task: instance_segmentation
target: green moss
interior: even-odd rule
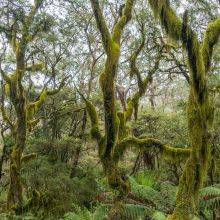
[[[85,102],[86,104],[86,108],[90,118],[92,124],[98,124],[98,117],[95,107],[90,101],[86,100]]]
[[[33,131],[31,130],[39,123],[40,119],[35,119],[27,121],[27,123],[29,131]]]
[[[98,125],[93,125],[90,131],[91,136],[93,139],[100,140],[101,136],[100,135],[100,131]]]
[[[117,113],[119,120],[119,130],[118,137],[119,137],[118,139],[120,140],[126,137],[128,132],[127,133],[126,121],[126,117],[124,113],[123,112],[119,112]]]
[[[36,158],[37,156],[37,154],[35,153],[31,153],[33,154],[30,154],[22,156],[21,161],[21,163],[25,163],[30,161]]]
[[[171,147],[166,145],[159,140],[152,138],[147,138],[141,139],[133,137],[128,137],[118,142],[117,147],[114,154],[114,159],[117,163],[119,160],[124,154],[127,149],[131,147],[134,148],[136,148],[143,151],[147,151],[152,148],[158,148],[161,152],[162,153],[172,160],[173,159],[177,158],[181,160],[188,158],[191,152],[191,149],[187,149],[177,148]]]
[[[171,8],[168,0],[149,0],[151,6],[156,17],[160,17],[161,23],[170,37],[175,40],[181,40],[188,56],[188,64],[190,71],[190,90],[188,108],[188,123],[190,144],[192,148],[190,156],[185,166],[184,171],[179,184],[176,207],[173,215],[169,219],[191,219],[192,217],[198,210],[199,190],[202,186],[207,173],[207,169],[210,158],[210,142],[209,144],[210,137],[209,130],[212,125],[213,115],[212,105],[209,99],[209,93],[207,87],[207,77],[210,66],[213,48],[214,44],[217,43],[220,32],[220,21],[219,19],[209,24],[205,36],[202,47],[195,32],[190,27],[188,23],[188,16],[185,12],[182,23]],[[170,154],[175,157],[176,152],[175,151]],[[165,147],[165,155],[167,150]]]
[[[126,120],[130,120],[132,116],[133,112],[134,104],[132,99],[130,97],[127,102],[127,107],[125,113],[124,111],[125,118]]]
[[[34,72],[42,70],[45,66],[46,65],[42,62],[40,62],[35,64],[34,64],[30,66],[27,66],[26,69],[28,71]]]
[[[124,28],[126,24],[131,18],[131,10],[134,4],[134,0],[126,0],[125,6],[119,19],[116,23],[113,30],[112,36],[110,36],[109,30],[106,24],[101,11],[98,1],[91,0],[93,10],[96,20],[97,25],[102,37],[103,44],[107,57],[105,64],[104,69],[99,79],[100,86],[102,90],[103,96],[104,109],[105,119],[105,136],[102,138],[98,128],[98,119],[94,109],[91,105],[87,103],[87,108],[91,120],[92,128],[92,136],[96,137],[99,147],[99,155],[101,159],[105,173],[108,179],[109,184],[111,188],[118,191],[120,195],[128,193],[128,188],[127,183],[121,176],[118,170],[117,164],[113,159],[113,155],[116,150],[117,152],[117,142],[122,136],[126,135],[126,125],[125,127],[126,118],[124,113],[117,114],[115,104],[115,85],[114,85],[117,72],[117,68],[120,55],[120,46],[121,36]]]
[[[121,31],[123,27],[126,23],[127,21],[127,17],[124,15],[123,15],[116,24],[113,31],[113,37],[112,37],[114,41],[118,41],[121,37],[121,32],[123,31]]]
[[[27,120],[31,120],[33,117],[37,112],[45,101],[47,95],[47,91],[45,89],[41,94],[38,100],[32,103],[29,103],[26,108]]]
[[[205,33],[205,34],[202,46],[202,53],[204,64],[207,72],[208,71],[209,71],[211,63],[211,61],[213,50],[214,45],[218,42],[219,37],[220,33],[220,19],[217,19],[209,24]]]
[[[177,41],[178,41],[181,39],[182,29],[182,22],[172,9],[171,9],[169,0],[149,0],[150,5],[154,13],[154,15],[156,18],[160,18],[160,20],[166,31],[171,38]]]
[[[191,151],[191,149],[178,148],[174,148],[169,146],[164,146],[163,149],[163,154],[169,161],[174,162],[180,162],[187,159],[190,155]]]

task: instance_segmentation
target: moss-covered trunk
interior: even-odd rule
[[[41,20],[39,23],[39,17],[36,18],[36,14],[43,3],[43,1],[35,1],[25,15],[25,9],[20,17],[19,22],[16,16],[12,16],[14,25],[9,28],[7,28],[9,32],[6,36],[9,43],[14,54],[16,67],[12,74],[8,74],[1,70],[2,77],[7,85],[8,90],[6,94],[13,107],[15,114],[15,122],[11,121],[10,117],[8,117],[3,104],[1,110],[4,121],[9,124],[14,140],[14,146],[10,158],[10,184],[8,193],[7,204],[9,211],[14,211],[21,212],[23,207],[21,175],[21,162],[25,157],[22,158],[22,153],[25,148],[27,128],[32,128],[38,123],[39,119],[34,119],[35,114],[40,108],[44,102],[47,95],[54,95],[63,87],[65,78],[62,80],[58,89],[48,91],[47,88],[44,88],[37,100],[33,102],[26,101],[27,98],[25,88],[23,84],[23,79],[26,71],[41,71],[44,65],[34,64],[28,65],[29,61],[25,55],[29,44],[33,42],[38,34],[48,31],[48,26],[46,29],[44,24],[46,20]],[[26,159],[30,157],[26,155]]]
[[[120,55],[121,40],[121,36],[126,25],[131,18],[131,13],[134,2],[134,0],[126,0],[118,19],[114,26],[112,33],[110,31],[107,25],[101,10],[98,0],[90,0],[92,5],[94,15],[96,20],[97,26],[100,32],[102,39],[103,47],[107,56],[104,68],[102,73],[100,77],[100,86],[102,90],[103,98],[104,109],[105,119],[105,134],[104,138],[100,133],[98,126],[98,119],[94,108],[91,103],[87,102],[87,108],[92,124],[92,128],[91,133],[93,138],[97,140],[99,147],[99,154],[103,167],[106,176],[108,180],[109,185],[118,195],[115,196],[114,202],[114,206],[110,215],[109,216],[110,219],[115,219],[118,214],[120,217],[121,208],[119,208],[120,201],[122,200],[126,190],[126,185],[123,180],[118,168],[117,163],[114,159],[113,156],[117,142],[119,138],[119,119],[116,111],[115,102],[115,81],[117,72],[117,68]]]
[[[184,171],[180,179],[177,197],[176,203],[176,207],[173,215],[169,219],[192,219],[194,215],[197,215],[199,202],[199,191],[202,187],[207,173],[208,167],[211,151],[211,146],[209,142],[210,138],[209,130],[209,126],[211,126],[211,122],[208,120],[212,118],[212,111],[207,112],[207,115],[203,106],[210,106],[207,99],[203,105],[200,109],[204,109],[202,114],[202,111],[198,111],[198,106],[195,101],[193,96],[191,94],[189,98],[188,115],[189,137],[192,148],[193,149],[191,154],[185,165]]]
[[[10,160],[10,183],[8,192],[7,205],[8,209],[11,210],[15,210],[16,212],[20,212],[22,208],[23,204],[22,190],[21,175],[21,151],[19,147],[15,146],[14,145],[13,150]]]
[[[182,42],[184,48],[187,54],[187,58],[190,75],[190,91],[188,105],[188,124],[189,138],[192,149],[191,155],[190,156],[186,163],[179,185],[175,209],[173,215],[169,216],[168,219],[173,220],[186,220],[191,219],[198,214],[199,192],[205,180],[211,155],[211,146],[209,142],[211,137],[210,130],[212,126],[213,117],[214,113],[210,97],[208,86],[208,78],[214,46],[218,41],[220,33],[220,19],[216,19],[209,24],[204,35],[203,43],[200,43],[197,36],[188,23],[188,15],[186,11],[182,20],[178,17],[170,6],[170,2],[161,0],[148,0],[153,10],[156,17],[159,18],[162,25],[169,36],[176,41]]]
[[[18,102],[19,103],[15,102],[14,101],[17,118],[17,125],[15,141],[15,145],[13,148],[10,158],[10,183],[8,192],[7,205],[9,210],[14,210],[18,213],[22,211],[23,203],[22,189],[21,176],[21,159],[23,151],[25,147],[26,141],[26,123],[27,125],[26,119],[25,98],[21,96]]]

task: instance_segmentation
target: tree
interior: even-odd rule
[[[85,98],[81,93],[81,95],[85,102],[92,126],[91,133],[92,138],[97,141],[99,149],[99,155],[106,177],[111,188],[116,191],[116,195],[114,199],[114,207],[109,215],[110,220],[119,217],[122,210],[122,202],[124,198],[130,190],[129,182],[126,176],[122,173],[118,167],[119,161],[129,147],[134,147],[142,149],[146,149],[152,147],[158,148],[166,154],[170,154],[175,157],[178,152],[187,157],[190,150],[173,148],[165,145],[161,142],[152,138],[140,139],[133,137],[127,137],[127,131],[126,123],[131,117],[135,109],[135,119],[137,116],[137,112],[139,100],[144,94],[153,74],[154,74],[158,67],[161,55],[161,51],[153,69],[143,81],[136,65],[136,59],[144,45],[145,38],[142,31],[142,43],[132,55],[130,60],[131,66],[131,75],[137,75],[139,90],[128,102],[124,112],[118,112],[115,107],[115,79],[117,72],[117,68],[120,55],[121,37],[125,26],[131,18],[131,12],[134,2],[131,0],[127,0],[121,11],[120,16],[114,26],[112,33],[110,33],[97,0],[91,0],[91,2],[97,25],[102,37],[102,41],[105,52],[107,56],[103,72],[100,77],[100,86],[102,90],[105,116],[105,135],[103,136],[100,130],[99,125],[98,116],[95,108],[92,103]]]
[[[27,92],[23,80],[27,72],[29,71],[33,72],[42,70],[45,65],[41,62],[30,64],[30,53],[28,57],[28,46],[35,41],[40,34],[45,33],[49,30],[52,24],[50,16],[45,16],[39,17],[38,13],[43,4],[43,0],[37,0],[29,7],[31,8],[28,13],[26,8],[19,5],[18,8],[13,8],[13,5],[8,4],[5,14],[11,18],[9,22],[6,18],[6,22],[0,26],[0,31],[4,33],[13,52],[15,59],[15,68],[11,74],[6,73],[1,67],[1,74],[5,84],[6,95],[13,106],[15,112],[16,120],[15,122],[11,121],[3,105],[2,106],[2,114],[4,121],[8,123],[11,127],[14,140],[14,144],[10,159],[10,184],[8,194],[7,205],[9,210],[13,210],[17,212],[21,212],[23,207],[22,185],[21,180],[21,170],[22,162],[35,155],[22,155],[25,148],[28,128],[35,126],[39,120],[34,118],[35,115],[42,105],[48,95],[53,95],[59,91],[64,84],[63,80],[58,89],[52,90],[48,90],[45,84],[44,87],[38,98],[33,102],[28,99]]]
[[[186,11],[183,20],[179,18],[171,7],[169,1],[157,0],[156,1],[148,0],[156,18],[159,18],[161,23],[169,37],[178,42],[182,42],[188,56],[188,65],[190,72],[190,91],[188,103],[188,120],[189,138],[191,143],[192,149],[190,156],[185,165],[184,171],[180,180],[176,203],[176,207],[173,214],[167,219],[188,219],[192,218],[192,215],[197,215],[199,198],[199,192],[205,180],[211,155],[210,134],[210,129],[212,126],[214,112],[207,82],[208,75],[211,65],[211,61],[214,47],[218,40],[220,33],[220,19],[217,19],[208,24],[202,43],[200,43],[196,34],[190,27],[188,21],[188,15]]]

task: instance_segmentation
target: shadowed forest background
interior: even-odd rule
[[[219,42],[220,28],[220,1],[216,0],[174,0],[36,0],[0,0],[0,138],[0,220],[128,220],[220,220],[220,46]]]

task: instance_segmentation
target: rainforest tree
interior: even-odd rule
[[[99,155],[103,165],[104,171],[107,177],[108,182],[112,189],[116,190],[115,207],[110,215],[110,219],[113,219],[120,215],[123,199],[130,189],[129,182],[127,178],[122,174],[118,168],[118,163],[127,148],[132,147],[142,148],[157,147],[166,154],[169,154],[175,156],[179,153],[187,157],[190,150],[188,149],[179,149],[170,147],[157,140],[151,138],[143,139],[139,139],[132,137],[127,137],[127,132],[126,121],[130,119],[134,111],[136,120],[137,119],[137,115],[139,99],[143,96],[152,77],[158,68],[159,63],[162,51],[160,50],[158,58],[153,69],[149,72],[147,77],[143,81],[136,65],[136,60],[144,45],[145,41],[144,31],[142,26],[142,42],[135,52],[132,55],[130,59],[131,75],[137,75],[139,91],[133,95],[135,97],[130,98],[124,112],[117,112],[115,108],[115,81],[120,53],[121,37],[125,26],[131,18],[131,12],[134,2],[128,0],[122,8],[118,19],[114,26],[112,33],[111,34],[104,18],[98,1],[94,0],[91,1],[97,25],[102,37],[102,41],[105,52],[107,56],[104,69],[100,77],[100,86],[102,90],[105,116],[105,135],[103,136],[99,128],[98,116],[93,104],[82,96],[86,104],[89,116],[90,116],[92,126],[91,131],[92,137],[97,141],[99,148]]]
[[[8,24],[1,25],[0,29],[5,35],[15,58],[15,67],[10,74],[1,68],[1,74],[5,84],[5,94],[12,105],[15,113],[15,121],[11,121],[7,114],[3,104],[2,106],[2,118],[10,125],[14,143],[13,149],[10,158],[10,182],[7,205],[9,210],[13,210],[17,212],[21,212],[23,207],[22,187],[21,178],[21,172],[22,162],[36,155],[22,155],[25,148],[27,135],[27,131],[36,125],[40,119],[33,118],[42,105],[48,95],[52,95],[58,92],[63,85],[62,81],[58,89],[54,90],[47,90],[47,83],[43,89],[38,98],[33,102],[27,99],[27,89],[23,82],[25,75],[28,71],[33,72],[42,70],[44,67],[44,62],[30,62],[30,59],[33,55],[28,54],[28,46],[35,41],[38,36],[49,31],[52,24],[49,16],[43,17],[39,20],[39,9],[43,6],[43,1],[39,0],[34,2],[29,12],[26,12],[25,8],[20,7],[16,9],[11,8],[11,12],[6,11],[9,17],[12,12],[12,17]]]
[[[208,84],[207,82],[211,65],[212,56],[214,47],[218,40],[220,33],[220,19],[217,19],[209,23],[204,35],[203,41],[200,44],[196,33],[190,28],[187,11],[185,12],[182,20],[179,18],[171,7],[169,1],[157,0],[159,1],[149,1],[156,18],[159,18],[162,26],[163,26],[169,37],[178,42],[182,42],[183,46],[186,51],[188,58],[187,60],[190,72],[190,91],[188,103],[188,121],[189,137],[192,148],[192,151],[189,158],[186,163],[184,171],[180,180],[175,210],[172,216],[167,219],[190,219],[193,215],[197,215],[199,198],[199,192],[206,178],[209,162],[211,159],[210,130],[212,126],[214,112],[213,105],[208,88]]]
[[[188,1],[149,0],[147,5],[146,0],[124,0],[116,1],[92,0],[88,1],[80,0],[17,0],[13,1],[1,0],[0,5],[0,185],[0,219],[118,219],[204,219],[217,220],[220,216],[219,210],[220,130],[219,90],[220,86],[219,61],[220,47],[218,43],[219,29],[219,4],[217,0]],[[159,20],[160,24],[155,23],[155,18]]]

